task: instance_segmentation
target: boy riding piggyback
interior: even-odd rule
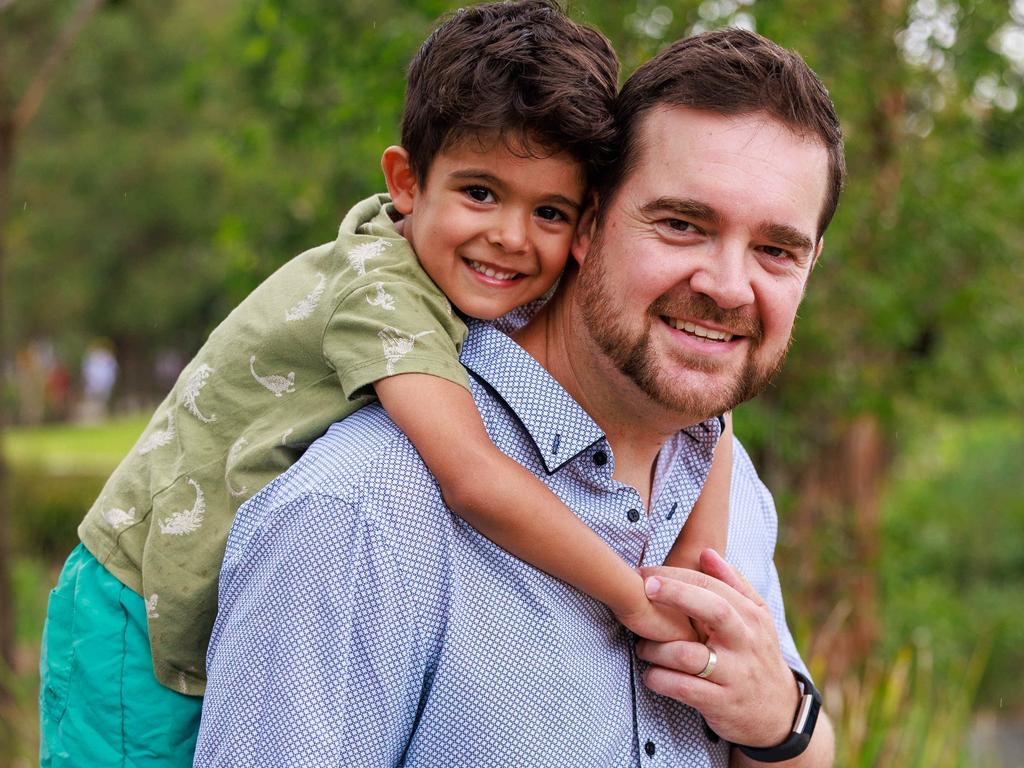
[[[685,619],[656,610],[645,598],[640,576],[535,477],[495,448],[484,429],[458,358],[468,318],[492,321],[545,296],[560,276],[593,182],[614,149],[613,105],[619,67],[614,53],[601,33],[570,21],[553,2],[534,1],[476,6],[450,15],[425,42],[409,67],[401,145],[385,149],[381,163],[389,193],[363,200],[344,217],[336,240],[298,255],[273,274],[221,323],[181,375],[133,449],[111,476],[78,530],[82,543],[70,556],[50,601],[41,666],[42,762],[47,765],[135,764],[190,765],[205,681],[204,658],[216,610],[217,580],[227,535],[239,505],[284,471],[331,425],[376,398],[417,447],[453,511],[508,551],[604,602],[629,629],[655,640],[679,637]],[[708,490],[690,519],[669,560],[690,568],[705,545],[722,549],[729,456],[717,456]]]

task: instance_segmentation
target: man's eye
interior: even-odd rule
[[[480,186],[470,186],[463,189],[463,191],[476,202],[486,203],[495,202],[491,191],[484,187]]]
[[[678,219],[666,219],[665,224],[670,228],[679,232],[694,232],[698,230],[693,224],[687,221]]]
[[[536,211],[536,215],[541,218],[548,221],[567,221],[568,217],[563,212],[556,208],[549,206],[541,206]]]
[[[789,252],[782,248],[774,246],[762,246],[761,250],[774,259],[787,260],[791,258],[791,254]]]

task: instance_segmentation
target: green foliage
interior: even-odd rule
[[[991,705],[1022,703],[1018,684],[1024,664],[1024,624],[1019,606],[1024,605],[1024,498],[1021,494],[1019,478],[1024,477],[1024,424],[1014,418],[974,422],[942,421],[910,447],[897,472],[884,507],[883,565],[881,573],[884,619],[890,648],[912,637],[927,637],[934,647],[937,664],[951,670],[959,668],[982,639],[991,638],[991,660],[981,685],[983,703]]]
[[[977,763],[969,748],[968,738],[975,692],[987,658],[985,646],[978,646],[955,676],[948,677],[934,668],[928,645],[903,646],[884,660],[872,659],[860,673],[851,676],[825,691],[825,705],[833,720],[836,731],[836,768],[872,768],[876,766],[899,766],[903,768],[977,768]]]

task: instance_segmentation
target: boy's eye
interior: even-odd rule
[[[484,203],[495,202],[492,193],[487,188],[480,186],[470,186],[463,189],[466,194],[476,202]]]
[[[559,209],[549,206],[543,206],[536,209],[536,215],[541,218],[548,221],[567,221],[568,217]]]

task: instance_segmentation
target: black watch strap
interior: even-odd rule
[[[821,695],[808,678],[797,670],[791,670],[802,690],[801,696],[791,733],[784,741],[774,747],[758,748],[741,745],[735,745],[742,753],[755,760],[763,762],[780,762],[794,758],[803,753],[808,746],[816,724],[821,704]]]

